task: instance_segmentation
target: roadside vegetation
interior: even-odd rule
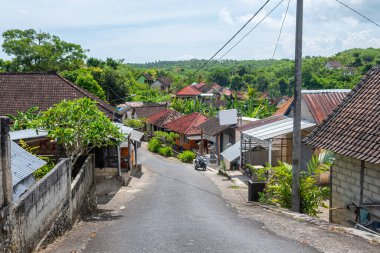
[[[192,163],[195,158],[196,158],[196,154],[193,151],[188,150],[184,151],[176,157],[180,160],[185,163]]]
[[[161,155],[166,157],[170,157],[174,155],[173,147],[175,144],[175,140],[180,137],[179,136],[178,134],[171,132],[169,133],[160,131],[156,131],[153,136],[148,143],[148,149],[152,152],[157,153]]]
[[[308,164],[306,169],[301,173],[300,182],[301,208],[301,212],[313,216],[318,216],[318,207],[324,206],[323,202],[328,198],[329,192],[329,188],[327,187],[317,185],[316,177],[318,177],[323,171],[328,171],[334,160],[334,156],[332,152],[328,152],[318,155],[320,156],[315,155]],[[292,191],[292,165],[286,163],[280,162],[279,165],[274,167],[267,165],[264,169],[256,170],[251,167],[251,171],[256,175],[258,181],[266,182],[264,193],[260,193],[260,202],[279,206],[284,208],[291,209]]]

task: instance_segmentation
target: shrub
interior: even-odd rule
[[[46,159],[41,158],[43,157],[38,157],[46,161],[48,162],[43,166],[35,171],[33,174],[36,180],[38,180],[42,178],[52,170],[55,166],[54,162],[48,158]]]
[[[188,163],[192,163],[192,161],[196,158],[196,154],[194,152],[190,151],[185,151],[180,154],[179,154],[177,158],[181,160],[183,162]]]
[[[284,163],[280,163],[280,165],[276,167],[266,167],[268,170],[269,168],[274,172],[270,175],[265,191],[265,196],[260,196],[260,200],[269,203],[278,205],[284,208],[291,209],[292,195],[292,166],[288,164]],[[328,188],[322,187],[317,186],[315,180],[312,175],[307,173],[303,172],[300,177],[300,185],[301,207],[301,212],[315,217],[318,213],[318,207],[323,205],[323,201],[325,200],[328,195]]]
[[[159,140],[155,138],[152,138],[148,143],[148,149],[152,152],[157,153],[161,147],[161,144]]]
[[[171,132],[167,133],[169,132],[156,131],[154,134],[154,137],[158,139],[162,144],[169,146],[173,146],[175,144],[175,140],[180,137],[179,136],[177,133]]]
[[[167,147],[163,147],[159,148],[158,153],[163,156],[168,157],[173,156],[174,153],[172,148],[168,146]]]

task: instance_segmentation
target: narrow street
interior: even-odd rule
[[[137,194],[133,200],[128,202],[123,216],[115,222],[100,228],[97,232],[96,239],[89,241],[83,252],[267,252],[316,252],[316,250],[300,243],[279,237],[274,234],[263,229],[263,224],[244,218],[240,218],[235,209],[229,207],[221,197],[221,193],[214,183],[202,173],[206,172],[195,171],[191,165],[185,165],[177,161],[167,160],[142,149],[139,156],[144,167],[145,172],[154,174],[150,184]]]

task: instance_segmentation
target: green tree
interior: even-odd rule
[[[35,123],[41,131],[42,130],[47,131],[50,138],[55,139],[64,147],[66,154],[70,159],[73,165],[81,155],[87,154],[95,147],[101,147],[113,145],[125,140],[125,137],[115,125],[96,106],[96,102],[88,98],[80,98],[82,99],[70,100],[65,100],[46,111],[42,113]]]
[[[91,68],[82,68],[77,70],[71,71],[64,71],[60,73],[62,76],[74,83],[90,92],[100,98],[104,100],[106,99],[105,93],[103,89],[99,84],[94,78],[92,74],[93,72]]]
[[[12,60],[11,71],[53,71],[72,70],[77,68],[84,64],[85,54],[87,50],[82,49],[80,45],[63,41],[59,37],[48,33],[38,32],[32,29],[25,30],[14,29],[6,31],[2,34],[4,41],[2,45],[3,51],[8,55],[13,57]]]

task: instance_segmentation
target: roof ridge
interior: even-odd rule
[[[197,114],[197,116],[193,121],[192,123],[186,131],[186,133],[190,130],[198,119],[202,114],[198,112],[193,112]]]

